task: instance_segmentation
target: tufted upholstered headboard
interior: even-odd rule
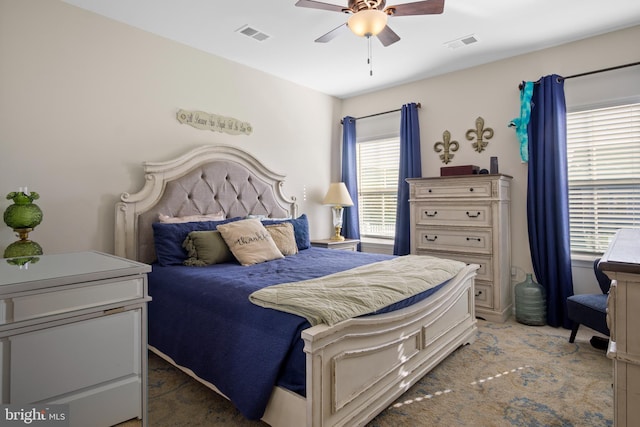
[[[158,221],[158,215],[182,216],[223,212],[227,218],[252,214],[278,218],[298,216],[295,198],[285,197],[282,191],[285,176],[271,171],[250,154],[234,147],[208,145],[193,150],[173,160],[165,162],[144,162],[145,186],[135,194],[123,193],[120,201],[116,205],[115,234],[115,255],[151,264],[156,258],[153,239],[152,223]]]

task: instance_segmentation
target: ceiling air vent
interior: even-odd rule
[[[477,36],[473,35],[468,35],[457,39],[444,43],[445,46],[450,49],[455,49],[479,42]]]
[[[247,25],[246,25],[235,31],[261,42],[266,40],[272,36],[270,36],[260,31]]]

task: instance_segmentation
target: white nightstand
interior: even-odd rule
[[[353,251],[357,251],[357,245],[361,242],[357,239],[346,239],[342,241],[327,239],[322,239],[320,240],[312,240],[311,245],[315,247],[319,247],[331,249],[344,250]]]
[[[146,427],[147,351],[146,306],[150,298],[147,291],[147,274],[152,268],[148,265],[97,252],[80,252],[8,259],[0,259],[0,354],[3,362],[0,366],[0,397],[3,404],[68,404],[70,427],[109,426],[134,418],[142,419],[142,425]]]

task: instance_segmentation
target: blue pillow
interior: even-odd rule
[[[262,223],[266,225],[270,224],[274,224],[286,222],[289,222],[293,224],[295,238],[298,250],[302,250],[310,248],[311,244],[310,242],[309,225],[308,220],[306,214],[302,214],[301,216],[295,219],[273,220],[267,219],[263,219]]]
[[[189,257],[182,245],[188,234],[192,231],[199,231],[216,230],[217,225],[239,220],[239,217],[218,221],[189,222],[183,223],[163,223],[157,222],[152,224],[154,236],[154,245],[158,263],[163,266],[174,265],[182,265],[184,261]]]

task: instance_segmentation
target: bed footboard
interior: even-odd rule
[[[305,342],[307,387],[307,398],[276,386],[262,420],[274,427],[299,427],[306,417],[306,427],[344,427],[363,426],[386,408],[421,378],[460,346],[474,342],[477,330],[474,306],[474,280],[478,265],[469,265],[434,295],[416,304],[390,313],[347,320],[330,327],[323,324],[304,330],[302,336]],[[198,377],[189,369],[181,366],[158,350],[150,346],[151,350],[213,390],[220,393],[214,385]]]
[[[469,265],[444,287],[430,298],[401,310],[381,315],[347,320],[331,327],[323,324],[305,330],[302,335],[307,355],[307,418],[306,423],[307,427],[348,426],[362,426],[373,418],[441,361],[460,346],[474,341],[477,331],[474,309],[474,296],[473,285],[478,265]]]

